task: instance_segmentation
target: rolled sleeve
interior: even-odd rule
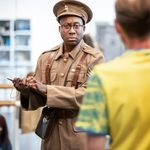
[[[75,109],[75,108],[77,109],[79,107],[76,98],[75,88],[73,87],[56,86],[54,85],[47,85],[47,106],[52,107],[62,108],[67,109]]]

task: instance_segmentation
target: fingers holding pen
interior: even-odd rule
[[[25,81],[28,86],[33,88],[37,88],[37,80],[32,76],[30,76],[26,78]]]
[[[18,78],[14,78],[12,81],[15,86],[18,86],[23,84],[23,80],[22,79],[17,77]]]

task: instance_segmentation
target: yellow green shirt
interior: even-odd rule
[[[150,150],[150,49],[146,50],[140,50],[136,51],[132,50],[128,51],[124,54],[114,60],[107,63],[95,66],[95,67],[91,76],[88,83],[88,87],[86,90],[77,123],[76,122],[76,127],[80,130],[88,132],[88,134],[99,135],[103,135],[110,134],[112,142],[110,146],[110,150]]]

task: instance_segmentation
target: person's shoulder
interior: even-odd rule
[[[93,55],[91,56],[96,57],[100,55],[101,56],[103,56],[103,54],[101,50],[99,49],[94,48],[86,44],[85,44],[83,48],[83,51],[89,54],[89,55]]]
[[[58,45],[48,50],[44,51],[41,55],[43,55],[55,52],[58,50],[59,50],[60,46],[61,45]]]
[[[118,70],[122,70],[123,68],[123,71],[126,66],[126,62],[124,61],[127,61],[122,59],[123,55],[120,56],[117,56],[117,57],[104,63],[100,64],[98,64],[95,66],[96,70],[103,70],[107,71],[105,70],[109,71],[113,71],[113,72]]]
[[[43,59],[47,59],[52,53],[52,56],[59,50],[60,46],[61,45],[58,45],[50,49],[46,50],[40,54],[39,59],[39,61]]]

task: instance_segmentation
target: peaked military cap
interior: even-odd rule
[[[85,4],[77,0],[62,0],[60,1],[54,5],[53,11],[55,15],[56,16],[58,21],[59,21],[60,17],[64,16],[71,15],[77,16],[83,19],[85,23],[87,23],[92,19],[93,15],[92,10]]]

